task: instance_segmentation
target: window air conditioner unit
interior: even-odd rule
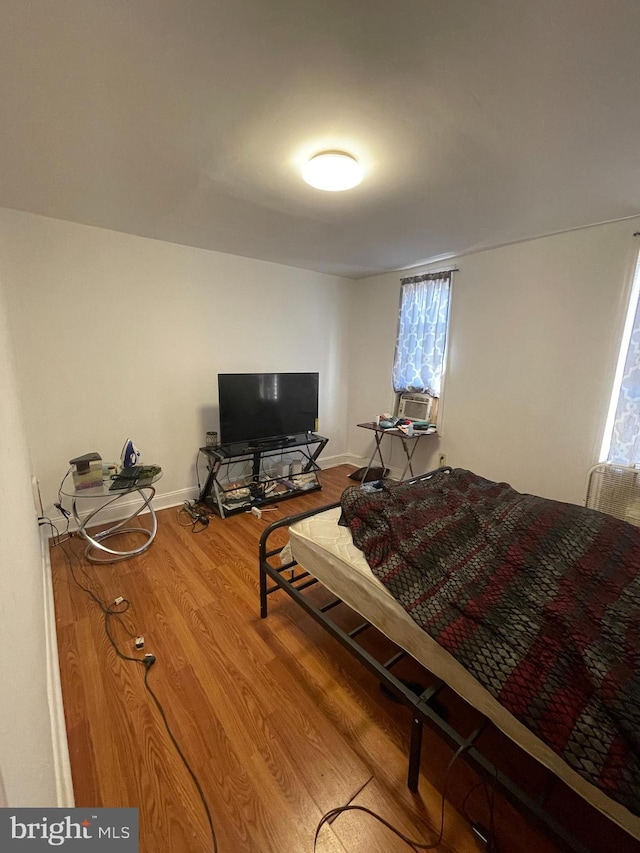
[[[437,399],[426,393],[406,393],[399,396],[398,417],[413,420],[435,422],[435,418],[437,409]]]

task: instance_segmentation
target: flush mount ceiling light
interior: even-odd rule
[[[353,188],[362,182],[363,175],[363,169],[354,157],[344,151],[323,151],[315,155],[303,166],[302,173],[304,180],[314,188],[327,191],[341,191]]]

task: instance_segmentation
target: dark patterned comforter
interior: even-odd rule
[[[598,512],[517,492],[507,484],[492,482],[459,468],[451,473],[439,473],[426,483],[385,484],[380,492],[347,489],[342,498],[343,517],[374,573],[423,629],[449,651],[498,701],[587,780],[640,816],[640,529]]]

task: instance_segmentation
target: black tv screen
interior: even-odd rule
[[[220,429],[220,440],[222,444],[241,442],[256,443],[267,439],[314,431],[317,429],[319,373],[253,373],[249,374],[218,374]]]

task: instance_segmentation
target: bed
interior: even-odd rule
[[[575,533],[582,544],[597,538],[597,552],[618,549],[616,555],[633,563],[640,558],[640,531],[614,519],[610,522],[599,513],[513,492],[507,484],[495,484],[468,472],[446,468],[401,483],[347,490],[340,504],[277,522],[266,529],[260,543],[260,593],[262,618],[267,616],[267,597],[282,588],[370,670],[412,711],[408,777],[409,788],[418,790],[423,726],[427,724],[441,731],[456,747],[465,746],[467,757],[480,771],[489,774],[509,797],[517,801],[564,845],[577,851],[586,848],[536,802],[492,765],[474,746],[474,735],[466,741],[438,713],[438,692],[446,684],[504,734],[632,836],[640,840],[640,793],[633,773],[619,787],[607,780],[607,768],[571,756],[564,755],[524,721],[530,718],[506,709],[501,694],[504,678],[496,686],[492,667],[464,666],[456,646],[460,638],[453,631],[455,655],[445,647],[455,619],[433,616],[442,588],[449,586],[454,573],[447,572],[448,582],[433,588],[427,596],[405,591],[415,585],[415,573],[400,583],[400,594],[393,581],[407,573],[405,563],[430,548],[441,558],[457,565],[476,566],[490,562],[484,549],[488,536],[521,523],[527,532],[508,544],[508,552],[492,550],[493,557],[508,554],[500,564],[520,561],[527,545],[538,557],[540,540],[553,540],[552,554],[568,550],[570,563],[577,562],[576,554],[589,554],[587,544],[575,546]],[[419,696],[392,672],[395,665],[407,653],[437,679]],[[399,653],[385,663],[374,659],[357,640],[371,625],[396,644]],[[425,514],[413,516],[409,509],[396,510],[400,532],[389,533],[388,518],[380,520],[381,506],[389,506],[388,492],[396,500],[402,491],[402,501],[424,495]],[[640,634],[640,612],[627,600],[634,583],[622,582],[616,596],[609,595],[609,609],[621,598],[630,623],[628,639],[635,641]],[[365,620],[348,634],[332,619],[333,608],[343,603]],[[482,525],[482,501],[487,493],[493,501],[490,524],[482,535],[483,547],[479,549],[474,535]],[[467,534],[471,523],[474,533],[461,544],[459,538],[451,539],[452,519],[463,511]],[[336,598],[322,607],[315,606],[307,593],[318,582]],[[288,527],[289,543],[283,555],[271,545],[279,528]],[[430,634],[416,615],[416,601],[424,599]],[[584,744],[578,731],[578,751],[591,756],[590,742]],[[638,670],[631,677],[631,697],[637,696]],[[552,598],[562,600],[563,580],[558,580]],[[594,569],[591,581],[597,586],[602,579]],[[545,582],[554,575],[545,564]],[[598,773],[605,781],[602,786],[593,782]],[[550,703],[564,709],[562,701]],[[566,538],[570,524],[573,538]]]

